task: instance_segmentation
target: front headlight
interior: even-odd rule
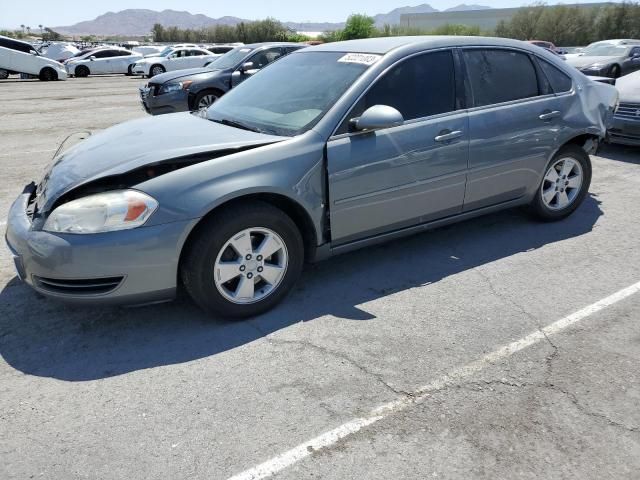
[[[187,90],[194,81],[183,81],[185,82],[170,83],[164,84],[160,89],[159,93],[160,95],[182,90]]]
[[[57,208],[50,214],[43,227],[45,231],[60,233],[89,234],[131,229],[143,225],[151,215],[158,207],[158,202],[150,196],[135,190],[119,190],[92,195],[65,203]]]

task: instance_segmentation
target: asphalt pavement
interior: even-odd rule
[[[589,197],[574,215],[561,223],[538,223],[518,209],[499,213],[308,266],[298,287],[280,307],[261,317],[240,323],[205,316],[183,295],[174,303],[134,309],[70,307],[38,296],[17,279],[6,246],[0,245],[0,479],[154,479],[158,478],[401,479],[640,479],[640,204],[640,150],[609,145],[593,160],[594,178]],[[27,183],[39,177],[61,141],[73,132],[98,129],[145,115],[136,99],[140,78],[109,76],[54,82],[0,80],[0,231],[12,201]]]

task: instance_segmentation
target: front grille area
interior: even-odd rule
[[[80,296],[102,295],[110,293],[117,289],[123,281],[124,277],[117,277],[86,279],[76,279],[72,280],[64,279],[56,279],[34,276],[33,278],[36,286],[45,291],[57,294]]]
[[[628,119],[632,119],[640,121],[640,104],[628,103],[621,103],[615,115],[616,117]]]

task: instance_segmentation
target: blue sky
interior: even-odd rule
[[[201,13],[215,18],[228,15],[251,19],[258,19],[270,16],[286,21],[328,21],[333,22],[342,21],[351,13],[365,13],[369,14],[384,13],[401,6],[428,3],[441,10],[463,3],[484,5],[496,8],[521,6],[533,2],[526,0],[403,0],[361,0],[357,1],[333,0],[308,1],[292,0],[243,0],[238,2],[214,0],[190,0],[186,3],[166,0],[109,0],[105,1],[79,0],[0,0],[0,27],[15,27],[22,24],[37,28],[38,23],[47,26],[69,25],[86,20],[91,20],[108,11],[117,11],[129,8],[135,8],[187,10],[192,13]],[[558,2],[551,0],[546,3],[553,4]],[[590,0],[579,2],[590,4]],[[575,3],[570,0],[563,3]]]

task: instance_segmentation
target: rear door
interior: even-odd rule
[[[417,55],[401,61],[384,73],[357,103],[327,145],[331,232],[333,244],[340,244],[460,213],[463,203],[468,162],[469,133],[467,112],[461,108],[453,51],[447,49]],[[375,105],[387,105],[395,108],[404,116],[405,124],[396,127],[367,132],[349,132],[349,120],[358,117],[367,109]]]
[[[165,65],[167,71],[178,70],[188,68],[188,64],[187,49],[181,49],[173,52],[168,60]]]
[[[496,48],[467,48],[463,52],[472,98],[472,107],[469,111],[470,145],[469,170],[464,206],[465,212],[517,199],[531,193],[539,184],[542,172],[554,150],[563,115],[569,114],[567,104],[563,105],[553,93],[545,90],[538,78],[534,57],[525,51]]]
[[[119,73],[123,74],[128,72],[129,61],[131,54],[130,52],[123,50],[114,51],[114,55],[111,59],[111,73]]]

